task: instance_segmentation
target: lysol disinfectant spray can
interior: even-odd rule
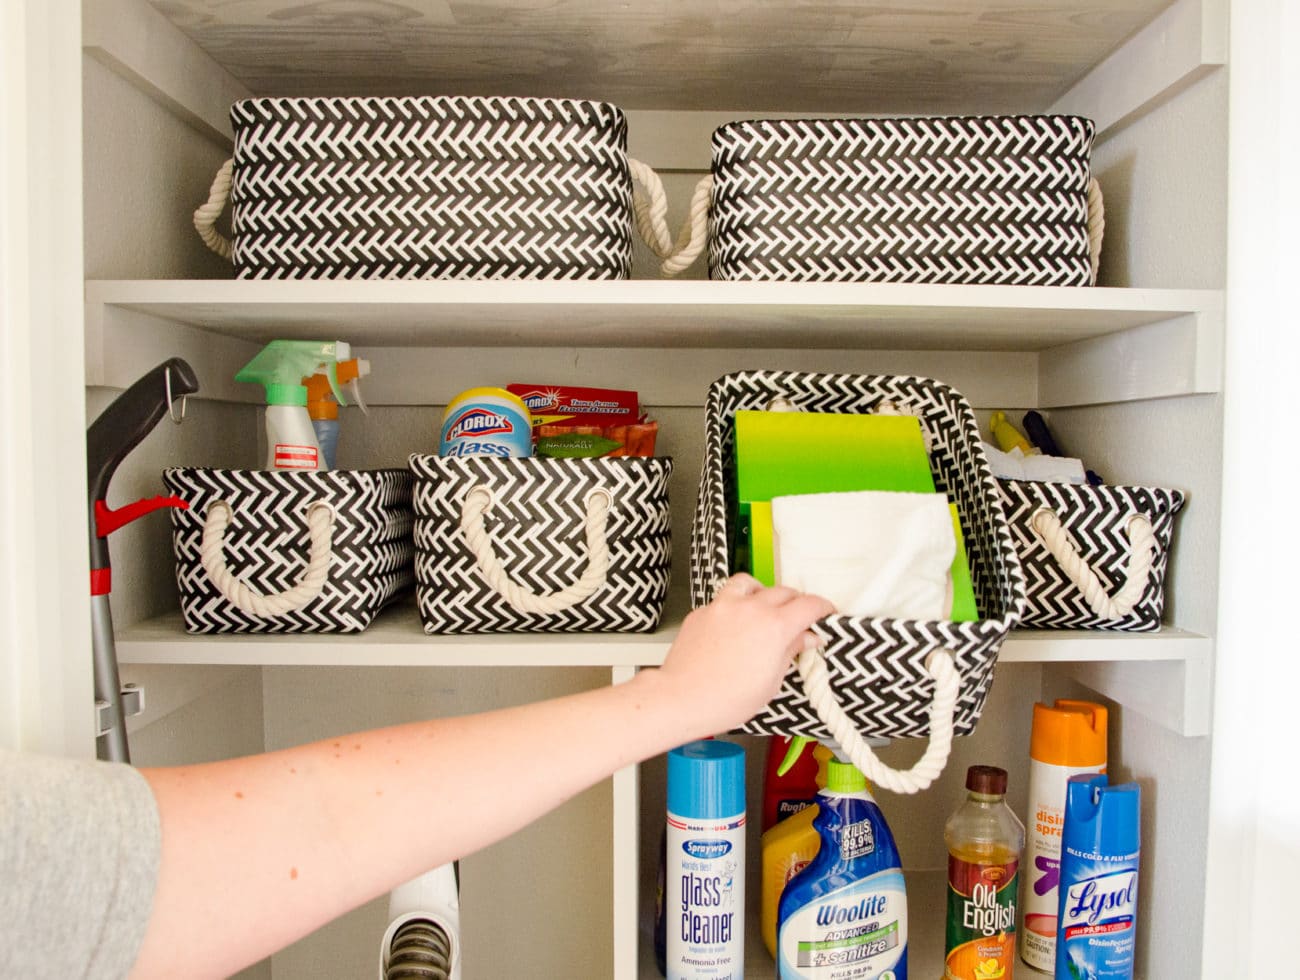
[[[1073,775],[1105,772],[1107,760],[1107,711],[1104,706],[1090,702],[1061,699],[1053,705],[1034,704],[1028,789],[1027,840],[1023,864],[1023,927],[1020,940],[1020,956],[1030,967],[1049,973],[1054,969],[1061,837],[1065,816],[1066,785]]]
[[[1074,776],[1068,785],[1060,880],[1055,976],[1067,980],[1132,980],[1134,973],[1140,838],[1140,788],[1136,783],[1108,786],[1106,775]]]
[[[742,980],[744,974],[745,856],[745,755],[742,746],[720,740],[701,740],[674,749],[668,754],[665,906],[667,923],[667,980]]]

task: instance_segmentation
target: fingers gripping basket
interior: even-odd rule
[[[194,214],[195,228],[209,248],[233,262],[238,278],[561,279],[624,279],[630,272],[633,222],[657,253],[673,247],[664,219],[666,204],[661,183],[652,169],[626,156],[626,119],[616,106],[589,101],[515,98],[412,97],[408,98],[262,98],[239,101],[231,108],[235,155],[218,170],[207,201]],[[228,200],[232,208],[232,238],[228,240],[214,227]],[[634,178],[646,194],[634,198]]]
[[[870,779],[894,791],[913,792],[926,786],[943,768],[953,736],[973,732],[982,710],[1000,645],[1019,616],[1026,588],[999,494],[982,450],[976,420],[965,398],[948,386],[923,378],[752,371],[725,376],[711,385],[706,406],[706,451],[691,548],[692,604],[709,603],[729,574],[729,543],[734,532],[734,413],[743,409],[764,410],[781,397],[810,412],[869,413],[882,410],[919,416],[927,440],[935,486],[958,506],[980,618],[977,622],[919,621],[834,615],[818,622],[813,630],[824,643],[823,653],[804,654],[775,699],[743,728],[750,733],[834,737]],[[875,761],[862,737],[913,737],[930,735],[927,753],[908,774],[893,771]]]
[[[1180,491],[1160,488],[1113,486],[1097,487],[1016,480],[999,480],[1007,515],[1027,581],[1027,595],[1022,624],[1035,627],[1151,631],[1160,629],[1164,600],[1163,583],[1173,536],[1175,517],[1185,501]]]
[[[182,613],[188,633],[265,632],[357,632],[365,629],[383,607],[409,589],[414,581],[410,474],[403,470],[304,472],[175,468],[163,472],[165,486],[189,505],[172,511],[174,543]]]
[[[419,609],[426,633],[654,631],[659,622],[667,592],[671,552],[668,483],[673,461],[667,458],[610,458],[588,459],[442,457],[413,454],[417,594]]]

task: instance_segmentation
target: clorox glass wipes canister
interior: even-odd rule
[[[738,744],[712,739],[692,742],[671,751],[668,756],[665,901],[667,926],[667,980],[742,980],[744,973],[745,857],[745,752]]]
[[[479,387],[466,390],[455,397],[443,413],[438,454],[443,457],[458,456],[529,457],[532,453],[532,419],[529,410],[521,399],[502,388]]]
[[[814,827],[822,837],[817,857],[788,883],[779,903],[777,944],[778,976],[784,980],[907,980],[908,917],[905,885],[895,842],[878,805],[868,790],[862,773],[850,764],[833,758],[828,763],[826,788],[819,792]]]

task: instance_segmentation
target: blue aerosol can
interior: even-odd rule
[[[1106,774],[1072,776],[1067,787],[1061,855],[1055,977],[1067,980],[1131,980],[1134,975],[1140,842],[1140,787],[1135,783],[1110,786]]]

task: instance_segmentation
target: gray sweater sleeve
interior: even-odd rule
[[[158,873],[161,839],[157,807],[148,784],[138,772],[127,765],[60,759],[0,750],[0,976],[113,979],[127,976],[136,958],[150,913]]]

